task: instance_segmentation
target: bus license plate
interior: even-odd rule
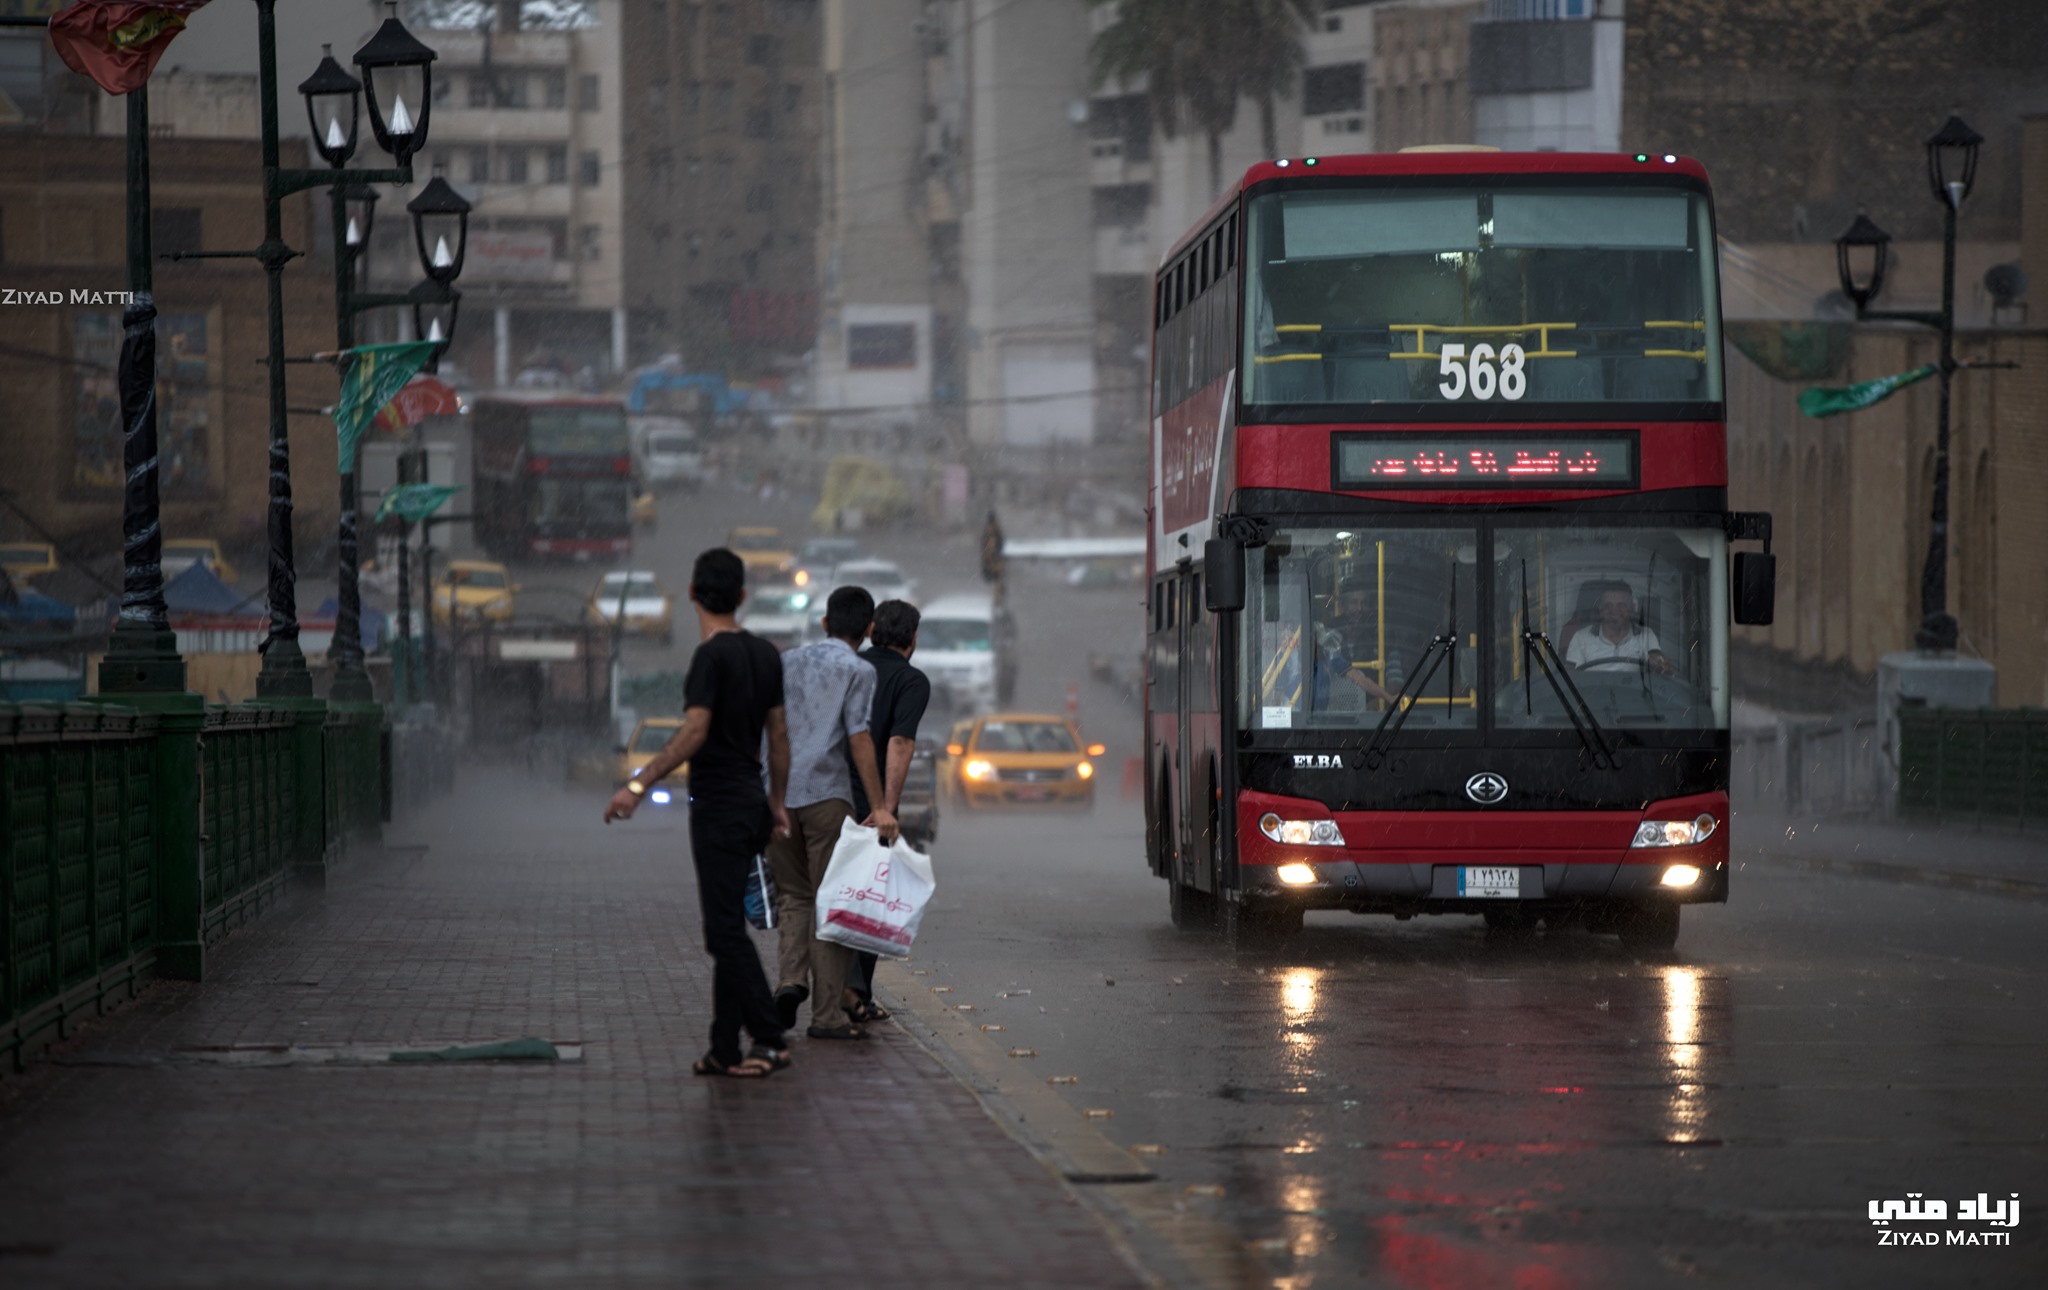
[[[1520,872],[1518,867],[1461,867],[1459,871],[1459,896],[1471,898],[1520,898],[1519,883]]]

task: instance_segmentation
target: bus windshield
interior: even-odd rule
[[[531,449],[534,453],[544,455],[625,456],[631,446],[623,407],[534,407],[530,414]]]
[[[1706,195],[1678,187],[1524,186],[1496,182],[1495,188],[1354,187],[1287,190],[1255,197],[1248,206],[1243,401],[1260,406],[1504,402],[1561,403],[1718,401],[1721,397],[1721,342],[1711,207]]]
[[[1604,731],[1724,729],[1729,720],[1726,537],[1720,528],[1489,519],[1460,526],[1281,527],[1265,545],[1247,551],[1247,594],[1241,619],[1243,722],[1248,730],[1374,729],[1394,702],[1409,706],[1400,729],[1570,730],[1588,717]]]

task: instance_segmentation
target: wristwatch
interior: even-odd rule
[[[625,789],[637,797],[645,796],[647,788],[636,779],[630,779],[624,785]]]

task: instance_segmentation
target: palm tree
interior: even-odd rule
[[[1320,9],[1320,0],[1089,0],[1094,5],[1116,4],[1115,20],[1095,37],[1090,50],[1094,84],[1145,79],[1154,115],[1165,138],[1177,138],[1186,128],[1201,132],[1207,140],[1212,189],[1221,190],[1221,138],[1235,126],[1240,98],[1251,97],[1259,104],[1262,145],[1269,156],[1279,154],[1274,114],[1275,100],[1291,90],[1294,76],[1304,60],[1303,33]]]

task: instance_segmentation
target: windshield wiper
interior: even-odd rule
[[[1412,705],[1407,700],[1412,687],[1419,697],[1426,689],[1437,668],[1448,658],[1452,659],[1451,680],[1455,680],[1454,650],[1457,637],[1455,606],[1455,572],[1454,568],[1451,589],[1450,619],[1445,632],[1432,637],[1415,671],[1406,677],[1400,690],[1384,714],[1367,746],[1363,760],[1366,770],[1376,770],[1382,765],[1391,742],[1398,734]]]
[[[1527,614],[1526,559],[1522,566],[1523,627],[1522,634],[1526,700],[1533,716],[1530,675],[1532,659],[1539,664],[1596,768],[1617,769],[1618,765],[1614,751],[1590,706],[1571,678],[1569,672],[1546,633],[1534,629]]]

